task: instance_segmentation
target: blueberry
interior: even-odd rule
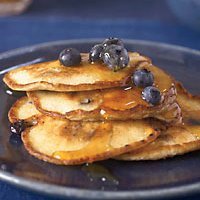
[[[154,81],[154,77],[152,73],[146,69],[138,69],[140,70],[136,70],[131,78],[133,83],[138,87],[143,87],[143,88],[148,86],[152,86]]]
[[[91,62],[95,62],[101,60],[101,54],[103,50],[103,45],[102,44],[98,44],[94,46],[91,50],[89,56],[89,61]]]
[[[117,71],[121,69],[126,67],[128,65],[129,61],[129,56],[127,51],[124,47],[117,45],[109,45],[104,51],[102,55],[102,57],[104,64],[105,64],[110,68],[114,70],[112,71]]]
[[[160,92],[157,88],[152,86],[149,86],[145,88],[144,89],[142,93],[142,98],[149,103],[153,105],[159,104],[160,100],[161,100],[161,96]]]
[[[65,49],[60,53],[59,58],[59,60],[61,63],[62,64],[65,66],[70,66],[79,65],[81,61],[81,57],[80,53],[77,49],[73,48],[67,48],[69,49]]]
[[[10,129],[11,133],[17,134],[21,134],[22,132],[23,131],[24,131],[26,127],[25,122],[24,120],[18,120],[20,121],[14,122],[14,123],[10,125]]]
[[[110,45],[115,44],[113,45],[118,45],[124,47],[124,45],[122,41],[123,40],[117,39],[119,38],[110,37],[109,38],[104,40],[103,43],[104,48],[105,48]]]
[[[16,147],[18,147],[22,145],[21,135],[13,133],[12,135],[11,133],[9,140],[10,144],[11,144]]]

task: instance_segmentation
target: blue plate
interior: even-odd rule
[[[2,81],[3,76],[9,69],[33,63],[42,62],[48,60],[56,59],[60,51],[67,47],[73,47],[77,48],[82,52],[88,52],[93,45],[100,42],[102,40],[78,40],[72,41],[68,41],[62,41],[47,43],[29,47],[23,48],[0,54],[0,100],[1,98],[0,111],[1,115],[0,122],[0,178],[5,181],[17,186],[41,193],[59,197],[69,198],[70,197],[96,199],[147,199],[159,197],[172,197],[199,192],[200,184],[200,151],[189,153],[185,155],[158,161],[121,162],[113,160],[109,160],[89,165],[73,166],[58,166],[41,161],[34,158],[27,153],[23,146],[17,143],[10,138],[9,125],[7,114],[9,109],[14,101],[25,93],[13,92],[8,90]],[[200,74],[200,52],[192,49],[158,43],[132,40],[125,40],[127,48],[131,51],[137,51],[152,58],[153,62],[173,75],[177,80],[181,81],[188,90],[195,94],[200,94],[200,88],[199,80]]]

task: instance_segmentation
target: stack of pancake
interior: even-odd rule
[[[4,76],[4,81],[11,89],[19,91],[27,91],[27,96],[20,98],[14,103],[9,112],[9,119],[12,124],[16,124],[20,122],[24,128],[21,134],[24,145],[28,152],[39,159],[56,164],[74,165],[92,162],[112,158],[122,160],[154,160],[173,156],[195,150],[200,149],[200,125],[191,124],[191,119],[197,121],[200,113],[200,99],[191,95],[178,83],[161,69],[153,65],[150,59],[137,53],[129,53],[130,61],[128,66],[121,70],[114,72],[101,63],[96,63],[92,64],[88,62],[88,54],[81,54],[82,60],[81,65],[67,67],[63,66],[58,60],[20,67],[9,72]],[[145,101],[141,96],[142,90],[132,84],[130,78],[135,70],[144,68],[150,71],[154,77],[154,85],[161,91],[161,102],[157,105],[152,105]]]

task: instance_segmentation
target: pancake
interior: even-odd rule
[[[37,110],[33,104],[28,98],[29,97],[25,96],[19,99],[13,104],[8,113],[8,117],[10,122],[13,123],[19,121],[19,120],[23,120],[30,121],[36,118],[38,118],[36,117],[42,114]]]
[[[38,124],[26,129],[22,134],[22,139],[26,149],[32,155],[42,160],[56,164],[71,165],[90,163],[95,161],[104,160],[142,147],[156,139],[159,133],[159,132],[154,129],[151,124],[143,120],[127,121],[97,122],[92,122],[72,121],[60,119],[55,119],[43,115],[39,119]]]
[[[138,160],[154,160],[163,159],[168,157],[172,157],[177,155],[181,155],[192,151],[199,150],[200,148],[200,125],[190,125],[186,124],[183,126],[175,126],[169,127],[166,131],[162,132],[158,138],[153,142],[142,148],[132,152],[125,154],[121,155],[115,159],[131,161]]]
[[[60,64],[58,60],[48,62],[44,62],[27,66],[20,67],[9,72],[4,76],[3,80],[11,89],[21,91],[45,90],[58,91],[78,91],[100,89],[127,85],[130,78],[130,76],[137,66],[145,62],[151,63],[150,59],[147,58],[136,53],[129,53],[130,59],[129,65],[125,68],[117,72],[114,72],[104,65],[99,63],[91,64],[88,61],[88,54],[82,54],[82,63],[78,66],[66,67]]]
[[[188,91],[186,91],[180,83],[176,83],[176,87],[178,92],[177,99],[180,106],[183,112],[183,120],[184,124],[180,126],[173,126],[169,127],[166,131],[162,132],[158,138],[152,143],[141,149],[122,155],[116,158],[120,160],[156,160],[183,154],[189,152],[196,150],[200,150],[200,97],[191,95]]]
[[[198,120],[200,120],[200,96],[190,94],[183,86],[181,83],[177,82],[176,84],[177,94],[178,92],[177,99],[177,100],[181,108],[183,116],[185,120],[191,118]]]
[[[22,119],[26,121],[25,116],[29,121],[37,116],[37,123],[34,125],[25,129],[22,133],[22,139],[25,147],[29,153],[39,159],[56,164],[71,165],[94,162],[95,161],[107,159],[142,147],[156,139],[159,134],[160,123],[155,121],[139,120],[100,122],[94,122],[72,121],[64,119],[57,119],[40,114],[35,109],[29,107],[34,107],[34,105],[29,103],[28,98],[24,97],[17,101],[11,109],[9,113],[9,118],[11,122],[15,120],[20,120]],[[34,112],[25,114],[30,109]],[[127,133],[123,133],[125,129]]]
[[[181,113],[180,109],[178,105],[175,106],[176,93],[176,89],[172,82],[174,82],[172,78],[162,70],[157,67],[147,64],[142,67],[144,67],[152,72],[154,76],[154,80],[155,84],[161,92],[162,96],[162,100],[160,104],[155,106],[150,105],[146,101],[142,99],[141,95],[142,89],[134,86],[130,87],[120,88],[112,88],[100,90],[85,91],[75,92],[63,92],[41,91],[36,91],[28,92],[27,94],[34,104],[39,111],[50,116],[55,116],[61,118],[66,118],[72,120],[98,121],[101,120],[116,120],[139,119],[150,117],[161,119],[167,122],[173,122],[180,121]],[[165,114],[168,112],[168,115]],[[170,111],[174,110],[174,112]]]
[[[182,154],[192,151],[200,149],[200,126],[198,125],[185,124],[185,126],[172,126],[167,129],[167,131],[162,132],[158,138],[153,142],[143,147],[133,151],[133,152],[120,155],[115,159],[126,160],[155,160]],[[42,114],[37,111],[34,107],[34,105],[30,103],[27,97],[23,97],[23,98],[19,100],[14,104],[9,113],[9,118],[11,122],[16,120],[29,118],[29,120],[34,116],[42,116]],[[196,98],[192,100],[192,95],[191,98],[187,100],[189,105],[189,101],[195,101],[197,106]],[[53,162],[57,162],[60,164],[64,164],[62,161],[58,161],[53,158]],[[39,158],[41,159],[49,161],[50,157],[46,158]],[[198,116],[194,119],[192,115],[190,119],[197,120]],[[193,111],[191,105],[189,111]],[[197,109],[195,105],[194,110]],[[34,112],[27,112],[31,110]],[[48,123],[48,127],[51,123]],[[160,124],[156,126],[160,127]],[[145,121],[143,120],[137,120],[140,121]],[[179,97],[181,98],[181,94]],[[38,156],[40,155],[35,155]]]

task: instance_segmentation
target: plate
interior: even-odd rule
[[[9,124],[7,117],[8,111],[14,101],[24,94],[17,92],[12,93],[2,82],[3,75],[10,69],[29,64],[55,59],[58,57],[60,51],[67,47],[73,47],[78,49],[82,52],[88,52],[93,45],[98,43],[103,40],[79,40],[73,41],[68,40],[48,43],[23,48],[0,54],[0,100],[1,98],[0,111],[1,115],[0,122],[0,178],[5,181],[10,183],[33,191],[58,197],[62,197],[69,198],[69,197],[95,199],[146,199],[160,197],[172,197],[199,192],[200,184],[200,172],[199,168],[200,164],[200,151],[193,152],[185,155],[158,161],[149,161],[125,162],[113,160],[109,160],[87,165],[75,166],[58,166],[41,161],[34,158],[28,154],[22,145],[17,145],[10,139]],[[136,51],[151,57],[154,63],[167,71],[183,83],[186,88],[191,92],[195,94],[200,94],[200,88],[199,80],[200,74],[200,52],[195,50],[181,47],[158,43],[144,41],[130,40],[125,40],[126,46],[130,51]]]

